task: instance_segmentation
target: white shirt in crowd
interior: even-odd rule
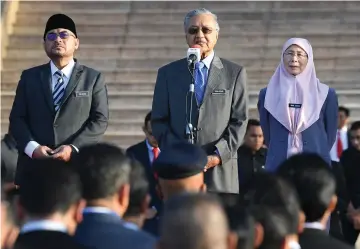
[[[332,161],[334,161],[339,162],[340,160],[338,157],[337,153],[337,149],[338,133],[340,133],[340,139],[342,143],[342,147],[344,152],[347,148],[348,150],[348,130],[347,126],[345,126],[339,130],[338,131],[335,142],[332,147],[330,151],[330,156]]]

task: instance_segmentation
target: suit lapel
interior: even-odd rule
[[[215,55],[210,68],[208,77],[208,81],[206,86],[204,95],[202,103],[203,104],[216,87],[222,82],[221,78],[222,68],[223,70],[223,65],[219,57]]]
[[[41,83],[44,94],[45,100],[51,112],[53,113],[55,112],[54,107],[53,99],[52,94],[52,87],[51,89],[52,82],[52,78],[51,80],[52,75],[51,74],[50,63],[44,65],[40,72]]]
[[[74,68],[68,83],[65,90],[62,102],[58,111],[57,111],[55,119],[56,119],[63,106],[64,106],[67,100],[72,93],[79,82],[79,80],[83,71],[83,66],[81,65],[76,61]]]

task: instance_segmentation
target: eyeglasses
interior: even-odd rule
[[[289,58],[293,58],[294,56],[300,59],[303,59],[308,57],[308,55],[300,52],[287,51],[289,52],[285,52],[284,55],[285,56]]]
[[[59,37],[64,40],[64,39],[68,39],[70,36],[74,36],[75,38],[75,36],[66,31],[61,31],[63,32],[56,33],[52,32],[47,34],[46,37],[46,39],[50,41],[54,41]]]
[[[200,28],[198,27],[191,27],[188,29],[188,33],[192,35],[197,34],[199,32]],[[207,27],[202,27],[201,30],[204,34],[208,34],[212,33],[213,30]]]

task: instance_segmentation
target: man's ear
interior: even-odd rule
[[[228,235],[228,239],[227,237],[228,243],[228,248],[231,249],[235,249],[237,248],[238,240],[238,236],[235,234],[237,233],[231,232]]]
[[[254,248],[258,248],[263,242],[264,238],[264,230],[263,226],[259,223],[256,223],[255,225],[255,229],[254,244]]]
[[[299,221],[297,231],[298,229],[298,234],[301,234],[303,232],[306,219],[306,217],[303,211],[300,211],[299,214]]]

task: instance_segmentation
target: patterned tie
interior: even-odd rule
[[[196,73],[195,84],[195,93],[198,104],[201,104],[203,100],[204,95],[205,83],[204,74],[203,70],[206,70],[206,68],[203,62],[201,61],[195,64]]]
[[[343,151],[343,147],[340,134],[340,130],[338,130],[337,139],[337,155],[340,160],[340,156],[341,157]]]
[[[65,90],[64,85],[64,81],[63,77],[65,76],[63,74],[60,70],[54,73],[58,77],[57,82],[54,89],[53,93],[53,97],[55,109],[55,112],[57,112],[60,106]]]

